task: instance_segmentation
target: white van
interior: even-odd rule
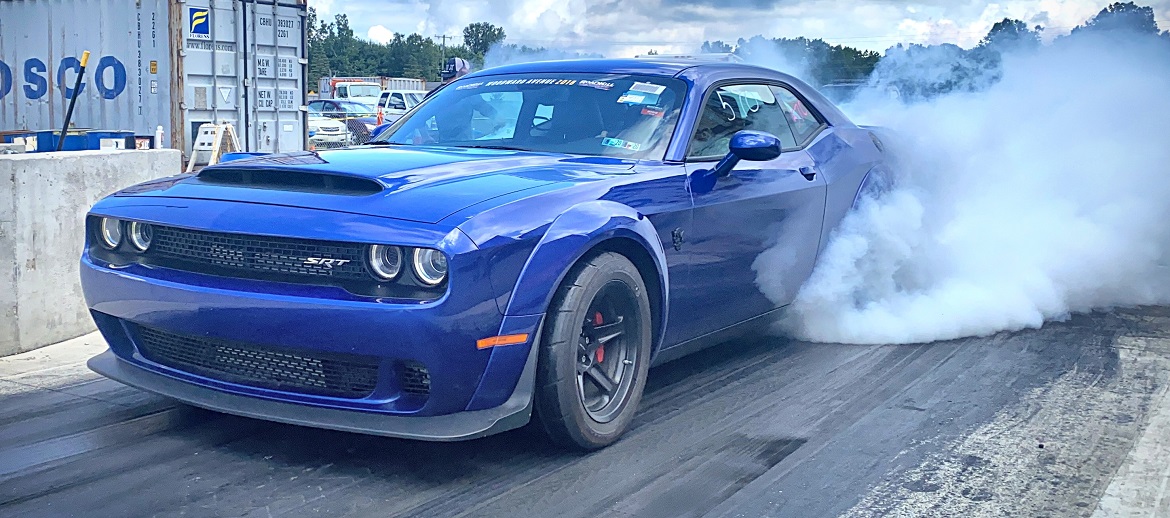
[[[382,91],[377,103],[376,111],[379,124],[395,121],[409,110],[422,101],[427,92],[420,90],[385,90]]]

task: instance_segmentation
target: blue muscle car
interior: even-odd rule
[[[505,66],[468,75],[413,109],[365,146],[315,153],[307,152],[242,159],[128,188],[97,203],[89,213],[81,273],[87,303],[111,349],[89,361],[91,369],[121,382],[213,410],[282,422],[412,439],[449,440],[476,438],[536,422],[558,443],[588,450],[619,439],[636,412],[650,366],[762,328],[789,302],[757,286],[760,270],[791,299],[810,272],[831,231],[872,181],[888,168],[882,144],[870,130],[855,125],[814,89],[786,74],[742,64],[630,59],[561,61]],[[762,252],[781,247],[783,260],[774,265],[757,263]]]

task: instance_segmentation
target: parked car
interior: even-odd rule
[[[313,146],[321,148],[338,147],[348,145],[350,136],[344,123],[331,118],[326,117],[310,105],[308,109],[308,130],[310,134],[309,141]]]
[[[426,95],[426,91],[384,90],[378,100],[376,110],[377,120],[378,124],[381,124],[395,121],[409,110],[422,101]]]
[[[650,367],[744,334],[759,333],[776,320],[810,273],[830,234],[861,195],[888,175],[887,155],[874,131],[856,125],[816,90],[787,74],[737,63],[625,59],[557,61],[512,65],[471,73],[432,96],[365,146],[243,159],[128,188],[99,201],[89,212],[80,273],[86,302],[111,349],[89,361],[91,369],[127,384],[213,410],[282,422],[403,438],[445,441],[478,438],[534,422],[554,440],[572,448],[595,449],[618,441],[638,411]]]
[[[351,135],[351,143],[358,144],[366,142],[369,138],[371,133],[378,124],[374,111],[367,105],[353,101],[341,100],[313,100],[308,105],[308,109],[315,111],[327,117],[343,121],[347,125],[347,130]]]

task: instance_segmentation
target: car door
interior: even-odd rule
[[[762,162],[740,161],[728,176],[722,177],[704,193],[692,188],[693,220],[690,232],[683,237],[683,249],[687,251],[691,270],[673,300],[685,317],[686,335],[697,337],[757,317],[789,303],[814,266],[820,242],[826,198],[826,183],[809,154],[802,149],[808,138],[798,142],[791,126],[791,109],[780,99],[792,93],[780,86],[763,84],[727,84],[712,88],[702,108],[687,154],[686,168],[689,176],[710,169],[727,154],[731,136],[742,130],[763,131],[777,136],[784,150],[776,159]]]

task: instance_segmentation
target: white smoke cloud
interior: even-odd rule
[[[982,91],[952,93],[922,104],[853,106],[856,121],[884,126],[897,132],[904,151],[893,191],[863,202],[836,230],[811,279],[802,287],[784,325],[786,332],[811,341],[857,343],[911,343],[982,335],[1031,327],[1075,313],[1117,306],[1170,303],[1170,90],[1170,44],[1163,40],[1077,34],[1031,52],[1003,56],[1001,80]],[[761,290],[779,301],[784,290],[760,275]]]

